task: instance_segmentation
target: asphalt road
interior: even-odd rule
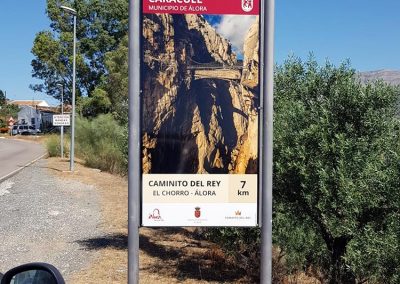
[[[16,171],[22,168],[27,164],[45,154],[45,150],[42,145],[34,143],[17,140],[7,139],[0,139],[0,181],[6,176],[11,173]]]

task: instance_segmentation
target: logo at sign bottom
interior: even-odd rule
[[[196,218],[200,218],[201,217],[201,213],[200,209],[202,209],[200,207],[196,207],[195,209],[195,213],[194,214]]]

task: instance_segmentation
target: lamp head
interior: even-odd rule
[[[73,15],[76,16],[77,13],[75,9],[65,6],[60,6],[60,8]]]

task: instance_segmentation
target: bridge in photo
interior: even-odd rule
[[[192,75],[195,80],[204,79],[212,79],[231,80],[235,80],[240,81],[241,79],[243,69],[243,61],[239,60],[234,64],[230,64],[222,63],[214,61],[214,62],[203,63],[197,62],[190,57],[187,61],[186,70],[191,71]],[[153,62],[151,61],[159,62],[162,70],[167,70],[170,68],[177,68],[177,64],[164,61],[151,56],[145,56],[145,62]]]
[[[190,63],[187,67],[188,70],[193,70],[194,80],[203,79],[211,79],[234,80],[240,80],[241,78],[243,67],[243,61],[238,61],[235,65],[230,65],[223,63],[216,62],[206,63],[201,63],[197,62],[190,58]]]

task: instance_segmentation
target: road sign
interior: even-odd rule
[[[69,114],[66,114],[62,115],[53,115],[53,126],[70,126],[70,116]]]
[[[259,151],[260,139],[259,127],[261,115],[260,111],[261,37],[260,24],[261,0],[194,0],[177,2],[142,0],[142,11],[141,94],[142,196],[142,226],[228,226],[253,227],[259,225],[259,207],[260,155]]]

